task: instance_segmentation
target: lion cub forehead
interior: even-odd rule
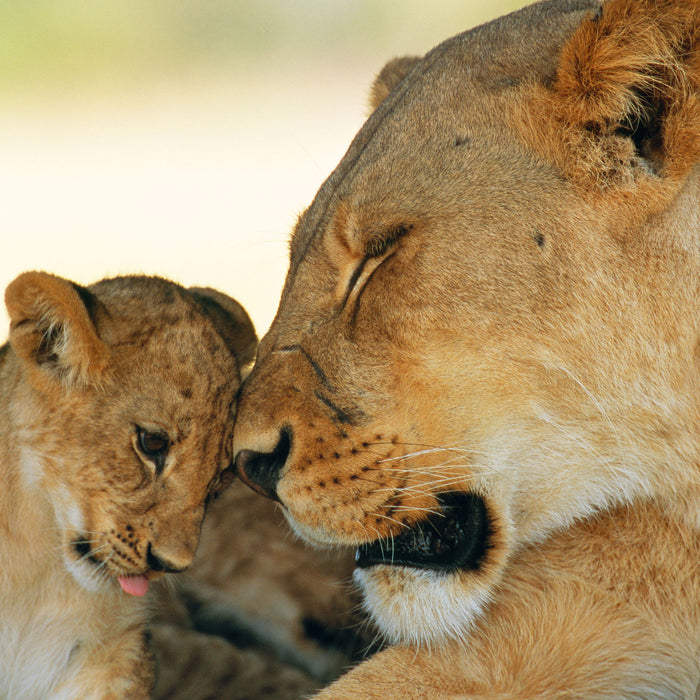
[[[219,351],[220,342],[210,318],[186,290],[175,283],[165,279],[154,277],[119,277],[101,281],[83,290],[81,295],[97,326],[99,334],[110,346],[135,345],[146,346],[150,340],[153,345],[164,342],[171,342],[168,352],[172,357],[183,356],[183,349],[197,347],[210,351]]]
[[[136,328],[139,324],[139,320],[148,321],[160,318],[162,324],[168,321],[172,322],[184,317],[187,309],[193,309],[194,305],[187,297],[185,290],[169,280],[156,277],[124,276],[100,281],[88,287],[88,295],[94,295],[92,302],[83,295],[83,300],[89,308],[98,304],[104,307],[110,317],[119,318],[122,324],[126,320]]]
[[[85,289],[79,288],[79,293],[88,310],[100,337],[110,349],[110,366],[112,374],[119,384],[142,400],[151,392],[156,392],[163,409],[169,403],[176,406],[185,399],[205,400],[208,406],[231,401],[231,397],[238,385],[238,360],[223,338],[209,309],[202,306],[191,292],[168,280],[156,277],[131,276],[103,280]]]

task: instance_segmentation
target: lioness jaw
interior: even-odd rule
[[[293,231],[289,271],[276,320],[261,343],[255,367],[242,389],[234,438],[239,474],[253,488],[280,501],[294,530],[313,543],[358,547],[358,579],[371,612],[389,639],[427,642],[462,633],[483,606],[512,550],[596,510],[651,495],[692,520],[697,518],[699,293],[700,18],[697,2],[565,1],[539,3],[447,41],[422,58],[393,65],[373,91],[376,108]]]

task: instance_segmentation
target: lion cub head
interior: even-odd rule
[[[164,279],[141,277],[112,278],[85,288],[46,273],[31,272],[19,276],[5,291],[11,322],[10,343],[2,349],[2,391],[10,419],[1,434],[11,443],[1,448],[16,464],[2,466],[13,474],[14,486],[34,492],[36,511],[15,513],[17,530],[43,525],[43,512],[50,512],[51,532],[35,531],[37,538],[55,537],[66,566],[80,584],[95,591],[119,583],[126,592],[143,595],[150,580],[188,568],[193,558],[207,501],[230,478],[232,418],[241,365],[252,360],[257,340],[247,313],[234,300],[207,288],[186,290]]]
[[[507,558],[518,546],[608,505],[651,495],[697,519],[700,418],[698,414],[700,323],[700,19],[697,1],[555,0],[541,3],[451,39],[421,59],[394,62],[379,78],[390,83],[374,90],[377,107],[297,225],[292,237],[290,266],[276,320],[261,343],[255,368],[243,388],[234,438],[239,474],[256,490],[280,501],[293,528],[312,543],[357,547],[357,578],[373,616],[390,639],[427,643],[461,633],[487,601]]]

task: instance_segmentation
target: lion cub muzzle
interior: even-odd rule
[[[188,569],[192,563],[197,542],[193,537],[190,543],[171,544],[154,541],[138,528],[128,525],[124,527],[114,527],[102,533],[83,533],[75,535],[70,543],[67,554],[76,566],[83,566],[88,577],[101,577],[114,576],[123,590],[130,594],[140,596],[145,594],[148,590],[150,582],[160,579],[164,574],[180,573]],[[199,529],[195,528],[197,536]]]

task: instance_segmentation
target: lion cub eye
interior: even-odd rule
[[[163,469],[170,445],[170,440],[165,434],[157,432],[152,432],[139,427],[137,430],[138,434],[137,442],[139,451],[147,458],[154,463],[157,473]]]

